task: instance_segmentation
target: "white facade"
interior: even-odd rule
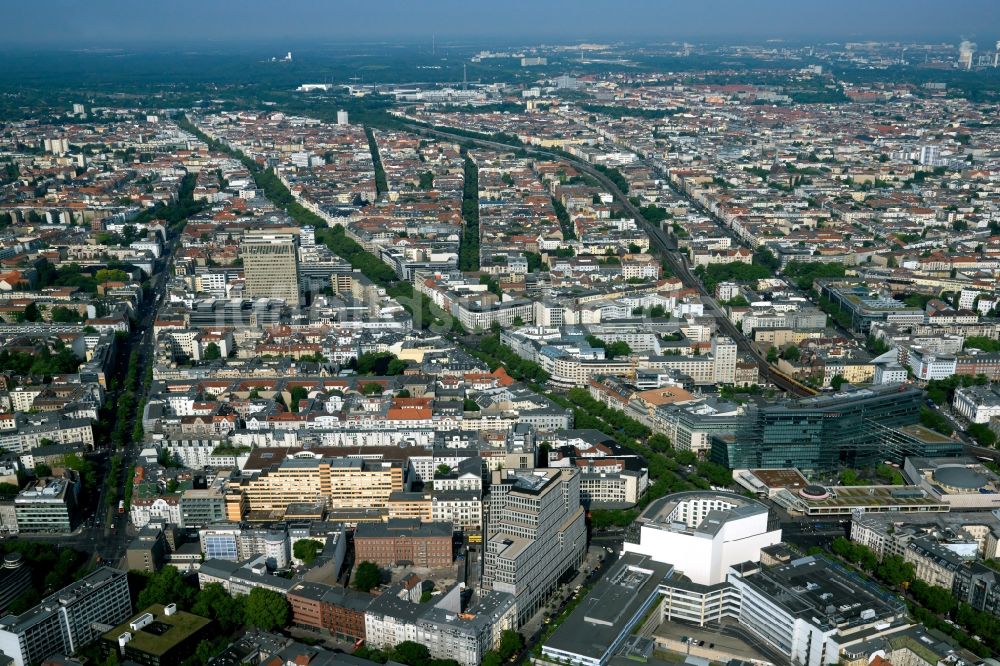
[[[723,582],[730,566],[747,561],[756,562],[760,560],[760,549],[781,542],[781,529],[769,530],[768,525],[768,509],[758,502],[732,493],[696,492],[672,494],[651,504],[640,517],[640,534],[639,543],[624,542],[623,551],[646,555],[655,561],[671,564],[697,584],[712,585]]]
[[[955,374],[957,362],[956,357],[951,355],[938,355],[913,348],[907,353],[907,362],[915,377],[922,381],[945,379]]]
[[[975,423],[989,423],[994,416],[1000,416],[1000,395],[988,386],[975,386],[956,389],[952,405],[956,412]]]

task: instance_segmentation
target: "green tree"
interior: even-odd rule
[[[913,564],[905,561],[900,555],[887,555],[879,565],[876,570],[876,575],[884,582],[893,587],[899,587],[902,583],[914,580],[915,569]]]
[[[289,617],[289,605],[285,597],[271,590],[260,588],[254,588],[246,598],[244,617],[246,624],[268,631],[281,628],[287,625]]]
[[[773,364],[777,362],[779,358],[779,350],[773,346],[769,348],[767,355],[767,359],[768,363]]]
[[[986,424],[980,423],[971,423],[968,429],[968,434],[975,438],[981,446],[990,447],[995,445],[997,440],[997,436]]]
[[[792,345],[783,350],[781,357],[786,360],[793,363],[799,361],[801,354],[800,349],[796,346]]]
[[[52,476],[52,468],[48,464],[44,463],[36,463],[34,467],[34,473],[36,477],[48,477]]]
[[[830,384],[833,389],[839,391],[843,385],[847,381],[843,376],[838,374],[832,378]]]
[[[629,345],[623,341],[616,341],[606,346],[605,353],[608,359],[613,359],[630,355],[632,351]]]
[[[427,666],[430,661],[430,654],[428,649],[425,645],[411,641],[404,641],[393,648],[390,653],[390,659],[400,662],[409,666]]]
[[[382,574],[380,569],[375,563],[368,561],[362,561],[357,567],[354,578],[354,586],[359,590],[367,592],[381,584],[382,578]]]
[[[41,314],[37,305],[33,302],[26,306],[24,313],[24,320],[30,322],[38,322],[41,318]]]
[[[482,657],[481,662],[481,666],[502,666],[504,661],[497,652],[492,650],[485,653]]]
[[[97,283],[112,282],[124,282],[128,281],[128,275],[125,271],[117,269],[101,269],[95,273],[94,278]]]
[[[523,639],[520,633],[514,630],[508,629],[502,632],[500,641],[498,651],[503,661],[510,659],[520,652],[523,648]]]
[[[383,391],[383,387],[380,383],[376,382],[370,382],[362,385],[361,392],[365,395],[380,395]]]
[[[196,593],[195,589],[186,583],[177,568],[171,565],[167,565],[158,572],[151,575],[143,590],[139,593],[137,602],[138,608],[145,608],[154,604],[166,605],[175,602],[180,608],[185,609],[189,608],[195,597]]]
[[[221,358],[221,350],[218,344],[214,342],[211,342],[204,348],[203,359],[207,361],[213,361]]]
[[[83,317],[75,310],[62,306],[54,306],[51,311],[51,320],[55,323],[78,323],[83,321]]]
[[[302,561],[307,565],[311,564],[317,557],[323,548],[323,543],[313,539],[302,539],[295,542],[293,549],[294,557]]]
[[[191,612],[202,617],[213,618],[218,622],[223,631],[230,632],[242,625],[244,620],[244,606],[242,598],[233,598],[219,583],[209,583],[197,593],[195,600],[191,608]]]
[[[308,391],[305,387],[297,386],[290,391],[290,410],[293,412],[299,412],[299,405],[300,401],[306,399],[308,396]]]

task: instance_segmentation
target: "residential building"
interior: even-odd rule
[[[483,592],[474,606],[462,608],[461,586],[454,586],[428,603],[420,603],[423,587],[415,576],[394,585],[373,600],[365,614],[365,639],[367,644],[380,649],[386,649],[407,640],[426,645],[433,659],[455,659],[462,666],[479,666],[485,653],[498,647],[503,631],[517,628],[517,613],[513,596],[507,593],[494,591]]]
[[[286,595],[292,611],[292,621],[295,625],[324,630],[338,640],[356,641],[365,639],[365,612],[374,598],[372,595],[347,588],[333,586],[318,582],[302,581],[291,587]]]

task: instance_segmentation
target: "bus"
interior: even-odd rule
[[[120,514],[124,514],[125,512],[124,500],[120,500],[119,502],[118,509],[118,513]]]

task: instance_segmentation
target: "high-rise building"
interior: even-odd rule
[[[586,552],[586,534],[584,513],[580,500],[580,474],[577,469],[506,469],[493,472],[482,587],[512,594],[516,599],[519,624],[523,624],[544,604],[564,573],[579,564]]]
[[[131,611],[127,572],[107,567],[102,567],[46,598],[37,606],[19,615],[8,615],[0,618],[0,651],[13,659],[15,666],[25,666],[38,663],[55,654],[71,655],[128,617]]]
[[[337,125],[345,125],[349,124],[348,116],[348,112],[345,110],[338,110],[337,115]]]
[[[731,338],[723,336],[717,336],[712,341],[712,353],[714,361],[714,375],[715,383],[720,384],[734,384],[735,382],[737,359],[737,345]]]
[[[922,165],[936,166],[940,159],[940,147],[936,145],[925,145],[920,148],[919,162]]]
[[[299,304],[299,270],[296,238],[294,234],[289,232],[276,232],[250,231],[243,239],[241,249],[245,274],[245,293],[252,298],[268,298],[281,299],[292,305]]]
[[[808,470],[834,470],[842,466],[863,467],[874,465],[895,454],[896,448],[885,438],[885,430],[918,423],[923,392],[914,386],[897,384],[880,386],[750,408],[737,420],[732,434],[718,434],[713,437],[711,455],[713,461],[734,469],[783,468],[792,467]]]

